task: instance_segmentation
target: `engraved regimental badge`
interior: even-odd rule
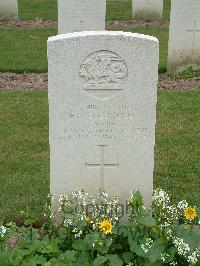
[[[86,58],[84,60],[81,64],[80,69],[80,79],[82,84],[82,88],[90,94],[98,98],[106,98],[116,96],[120,91],[124,89],[127,80],[128,74],[128,70],[125,62],[120,56],[113,52],[109,51],[98,51],[91,54]]]

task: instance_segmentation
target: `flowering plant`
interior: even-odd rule
[[[195,206],[191,206],[184,200],[178,203],[177,206],[171,204],[169,197],[162,189],[155,189],[152,201],[152,208],[149,210],[145,208],[143,199],[139,191],[132,191],[126,207],[122,206],[117,197],[110,198],[105,191],[99,190],[97,199],[95,199],[83,190],[72,192],[71,195],[62,195],[60,198],[60,205],[59,212],[62,219],[62,224],[57,228],[48,228],[35,229],[31,226],[27,228],[18,228],[16,225],[0,227],[0,263],[5,266],[16,265],[67,265],[71,266],[76,265],[86,265],[137,266],[188,265],[200,265],[200,210]],[[123,212],[127,209],[127,213]]]

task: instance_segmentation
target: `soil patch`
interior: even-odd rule
[[[57,27],[57,23],[56,21],[44,20],[46,21],[40,20],[32,20],[24,21],[13,19],[11,20],[9,20],[0,22],[0,29],[14,29],[21,28],[19,29],[34,28],[53,28]]]
[[[116,29],[123,29],[142,28],[166,28],[170,25],[168,21],[148,21],[140,20],[122,21],[116,20],[118,21],[107,21],[106,24],[106,28],[107,30]],[[55,28],[57,27],[57,23],[56,21],[44,20],[46,21],[40,20],[36,20],[24,21],[14,19],[0,22],[0,29],[9,29],[18,28],[22,29],[31,28]]]
[[[167,21],[152,21],[136,20],[124,21],[120,21],[116,20],[118,21],[107,21],[106,23],[106,27],[108,30],[113,29],[125,29],[142,28],[165,28],[169,27],[169,22]]]
[[[0,91],[22,91],[47,90],[48,84],[48,82],[47,73],[25,73],[21,74],[11,73],[0,73]]]
[[[158,88],[163,91],[171,91],[169,90],[178,91],[200,91],[200,77],[196,77],[181,79],[176,79],[166,74],[161,74],[159,77],[159,79]]]
[[[0,91],[34,91],[47,90],[48,86],[48,78],[47,73],[25,73],[21,74],[11,73],[0,73]],[[166,74],[161,74],[159,77],[159,81],[158,86],[159,90],[166,91],[200,91],[200,77],[196,77],[185,79],[176,80]]]

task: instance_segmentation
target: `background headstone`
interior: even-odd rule
[[[132,0],[132,4],[133,16],[134,19],[140,19],[144,20],[149,19],[153,20],[154,19],[160,19],[162,18],[163,8],[163,0]]]
[[[110,195],[119,195],[121,200],[127,199],[131,189],[138,188],[144,196],[147,205],[151,203],[153,180],[156,112],[158,67],[158,40],[153,37],[131,33],[115,32],[81,32],[51,37],[48,41],[49,110],[50,128],[50,159],[51,193],[55,195],[55,203],[60,194],[84,188],[94,195],[99,187],[103,187]]]
[[[18,5],[17,0],[0,0],[0,19],[10,18],[12,17],[16,17],[14,18],[18,17]]]
[[[106,0],[58,0],[58,30],[59,34],[66,33],[82,31],[87,31],[91,30],[92,31],[105,30],[106,3]]]
[[[171,7],[171,11],[170,26],[169,35],[168,58],[168,72],[176,72],[184,70],[190,67],[197,68],[195,67],[200,67],[200,0],[172,0]]]

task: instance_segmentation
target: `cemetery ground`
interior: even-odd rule
[[[20,210],[27,210],[30,216],[39,217],[47,198],[49,190],[49,158],[48,135],[48,102],[45,87],[41,89],[40,85],[44,82],[37,81],[33,87],[37,92],[28,90],[33,81],[25,82],[21,81],[22,90],[20,92],[20,81],[17,87],[18,92],[7,92],[15,81],[13,73],[40,73],[47,72],[46,43],[48,36],[56,35],[57,31],[55,25],[56,15],[56,8],[55,1],[26,1],[19,1],[20,20],[41,21],[45,24],[45,20],[49,20],[47,27],[39,28],[35,27],[29,28],[17,27],[15,21],[12,28],[7,29],[5,25],[10,22],[4,21],[0,23],[0,68],[2,79],[0,83],[1,96],[0,101],[1,126],[0,131],[0,170],[1,176],[0,199],[0,219],[20,221]],[[199,156],[200,144],[198,140],[200,130],[199,120],[200,114],[199,105],[200,95],[198,90],[200,71],[188,71],[170,78],[163,74],[166,91],[159,90],[158,95],[155,168],[154,179],[154,187],[161,187],[170,193],[174,202],[184,198],[194,204],[199,205],[199,189],[200,185],[199,174]],[[160,58],[159,73],[165,73],[167,66],[168,23],[161,26],[144,22],[139,28],[137,23],[132,29],[129,24],[124,28],[122,23],[108,25],[109,29],[131,31],[156,36],[160,42]],[[131,17],[131,2],[108,1],[107,20],[116,20],[129,21]],[[164,21],[169,20],[169,7],[170,1],[165,1]],[[174,91],[175,84],[181,80],[178,90]],[[47,84],[46,74],[41,74],[43,79]],[[189,82],[183,78],[192,78]]]
[[[36,18],[41,18],[44,20],[57,20],[57,5],[56,0],[48,0],[50,1],[42,0],[33,1],[25,0],[19,0],[19,15],[22,20],[33,20]],[[108,0],[107,3],[107,15],[106,19],[109,20],[131,20],[131,0],[119,1],[121,0]],[[163,19],[165,20],[169,20],[170,8],[170,0],[165,0],[164,7],[164,12]]]

